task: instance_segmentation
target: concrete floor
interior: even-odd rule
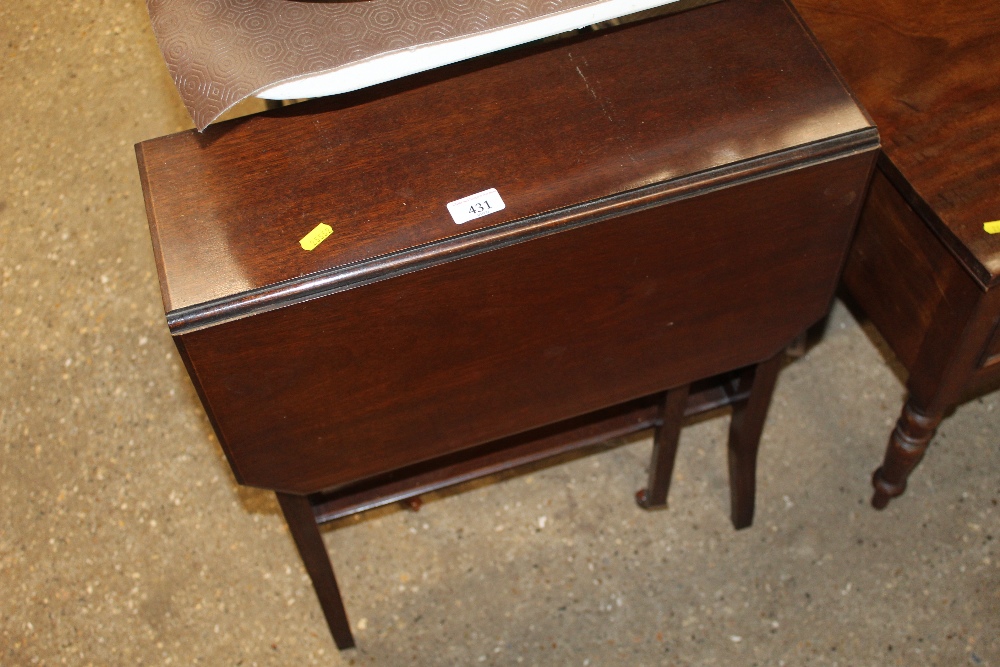
[[[723,665],[1000,665],[1000,446],[1000,392],[973,399],[946,421],[907,495],[881,514],[868,508],[869,479],[901,403],[903,388],[871,333],[838,305],[824,340],[783,372],[763,441],[756,525],[737,534],[728,525],[724,455],[725,415],[685,429],[670,511],[645,514],[631,500],[642,481],[651,442],[644,436],[603,454],[431,499],[418,514],[391,508],[343,522],[326,531],[360,649],[337,653],[271,494],[235,485],[165,329],[132,147],[136,141],[191,127],[160,61],[141,0],[21,0],[0,4],[0,83],[4,105],[0,146],[0,444],[0,666],[12,665]]]

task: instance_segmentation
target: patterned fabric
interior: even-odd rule
[[[380,55],[433,43],[465,37],[592,4],[600,0],[344,0],[337,2],[294,2],[287,0],[146,0],[152,26],[169,71],[196,126],[200,130],[243,99],[285,81],[336,70]]]

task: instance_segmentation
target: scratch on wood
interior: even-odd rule
[[[597,103],[603,114],[612,124],[617,124],[609,110],[610,101],[602,100],[593,86],[591,86],[587,77],[579,65],[577,65],[572,53],[567,53],[570,60],[584,84],[587,90]],[[632,147],[625,137],[619,135],[618,139],[624,146],[629,160],[637,165],[638,161],[633,154]],[[588,65],[586,59],[582,58],[584,66]]]
[[[584,83],[587,89],[596,101],[597,97],[596,92],[592,89],[588,82],[586,77],[578,66],[576,66],[576,71],[580,76]]]
[[[597,102],[602,112],[609,121],[613,123],[615,122],[606,105],[600,98],[596,90],[591,86],[587,77],[574,59],[572,53],[567,53],[568,57],[574,65],[576,71],[584,83],[587,90],[590,94]],[[585,66],[587,66],[586,59],[582,59]]]

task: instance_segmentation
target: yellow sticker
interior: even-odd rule
[[[984,229],[987,233],[991,234],[995,234],[1000,233],[1000,220],[996,221],[984,223]]]
[[[299,241],[301,247],[305,250],[310,251],[314,249],[333,233],[332,227],[324,223],[320,223]]]

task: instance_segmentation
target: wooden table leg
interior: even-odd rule
[[[754,513],[756,478],[756,463],[760,439],[776,380],[785,355],[783,351],[773,357],[745,370],[739,381],[739,390],[745,390],[749,387],[750,394],[745,402],[734,405],[728,441],[728,464],[730,481],[731,519],[736,530],[749,527],[752,523]]]
[[[889,438],[883,463],[872,475],[873,494],[871,504],[876,509],[884,509],[891,499],[904,494],[909,476],[922,460],[944,416],[959,403],[963,389],[972,375],[978,355],[985,344],[985,337],[981,335],[970,342],[967,337],[958,339],[953,349],[943,348],[936,356],[943,359],[939,373],[933,375],[925,370],[931,362],[918,363],[911,371],[909,396]]]
[[[961,279],[948,286],[945,297],[933,318],[915,361],[909,369],[910,375],[907,384],[909,396],[889,440],[883,463],[873,474],[874,493],[871,501],[874,508],[883,510],[891,499],[902,494],[906,489],[908,477],[922,460],[943,417],[961,401],[963,394],[977,370],[989,343],[997,331],[997,314],[1000,310],[1000,289],[985,293],[964,274],[959,274]]]
[[[310,503],[307,497],[276,492],[277,498],[300,555],[309,575],[337,647],[342,650],[352,648],[355,644],[340,594],[331,563]]]
[[[640,507],[647,509],[665,508],[674,465],[679,437],[691,385],[684,385],[665,392],[660,405],[659,425],[655,429],[652,455],[647,486],[636,493],[636,500]]]
[[[914,405],[912,399],[907,401],[891,435],[883,464],[874,472],[872,480],[874,494],[871,501],[874,508],[883,510],[891,499],[902,494],[906,489],[908,477],[922,459],[943,417],[943,413],[932,416],[922,414]]]

